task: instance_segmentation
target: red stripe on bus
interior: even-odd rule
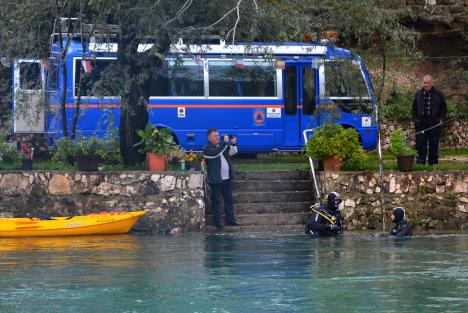
[[[150,108],[176,108],[180,107],[191,108],[225,108],[229,109],[238,108],[284,108],[284,105],[254,105],[232,104],[233,105],[228,104],[224,105],[208,104],[196,105],[198,104],[151,104],[147,106]],[[121,106],[117,104],[80,104],[80,108],[97,108],[95,109],[104,108],[118,108]],[[77,106],[68,104],[64,107],[68,109],[73,109]],[[50,107],[53,108],[61,108],[61,105],[51,104]]]

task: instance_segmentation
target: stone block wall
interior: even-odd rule
[[[401,206],[405,208],[408,218],[415,227],[425,229],[455,230],[468,227],[468,174],[464,171],[455,171],[451,172],[384,172],[384,208],[388,214],[395,206]],[[346,229],[381,229],[382,225],[381,204],[379,174],[372,172],[320,172],[321,190],[326,194],[332,191],[340,192],[344,200],[343,214],[345,218]],[[387,218],[386,229],[390,229],[391,223]]]
[[[203,174],[195,172],[168,172],[160,173],[138,172],[89,172],[30,171],[26,172],[17,171],[15,172],[0,172],[0,216],[7,217],[24,217],[28,212],[33,216],[42,213],[54,216],[82,215],[93,212],[121,210],[131,211],[142,210],[147,210],[147,214],[141,218],[135,228],[141,230],[165,231],[169,227],[180,226],[187,230],[200,230],[205,228],[205,208],[203,186]]]
[[[460,119],[449,122],[443,126],[440,146],[444,149],[461,148],[468,148],[468,119]],[[390,140],[391,134],[395,129],[400,128],[404,131],[410,144],[413,146],[415,145],[415,135],[414,137],[415,129],[413,121],[406,121],[386,120],[381,123],[381,131],[382,149],[387,151],[390,147]]]

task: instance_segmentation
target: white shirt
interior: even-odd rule
[[[223,154],[220,155],[221,165],[221,176],[222,180],[226,180],[230,179],[229,169],[229,165]]]

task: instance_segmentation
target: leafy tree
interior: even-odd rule
[[[148,121],[147,102],[149,94],[148,81],[157,74],[172,43],[182,37],[186,43],[197,42],[205,36],[215,34],[224,36],[228,42],[243,41],[272,41],[276,42],[303,41],[305,35],[316,34],[324,30],[338,30],[340,46],[351,46],[361,51],[374,51],[377,47],[385,57],[388,52],[401,53],[412,47],[414,39],[399,23],[400,16],[406,13],[401,9],[406,1],[360,0],[231,0],[222,1],[200,0],[60,0],[22,0],[6,2],[0,9],[0,56],[9,59],[20,56],[46,58],[49,53],[49,37],[52,32],[54,20],[62,16],[77,17],[84,23],[105,28],[118,24],[118,62],[112,70],[115,74],[111,84],[121,98],[121,116],[119,128],[120,147],[126,164],[134,164],[142,159],[134,147],[138,139],[136,131],[144,128]],[[143,53],[136,53],[139,43],[155,43],[154,47]],[[83,45],[88,44],[92,31],[82,38]],[[114,40],[110,36],[102,38],[104,42]],[[77,109],[81,102],[78,96]],[[75,115],[73,125],[79,117]],[[108,82],[100,85],[109,87]],[[65,48],[62,56],[66,56]]]

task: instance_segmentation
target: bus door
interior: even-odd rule
[[[316,83],[317,80],[316,69],[313,62],[301,62],[294,61],[290,62],[286,62],[286,67],[284,73],[284,99],[285,113],[284,136],[284,143],[286,147],[301,147],[304,143],[302,135],[302,131],[308,128],[315,127],[316,122],[312,120],[312,116],[315,110],[316,104],[317,92]]]
[[[45,131],[45,115],[44,92],[44,80],[45,74],[41,60],[31,59],[19,59],[15,61],[13,71],[13,88],[14,92],[13,103],[13,131],[16,133],[41,133]]]

